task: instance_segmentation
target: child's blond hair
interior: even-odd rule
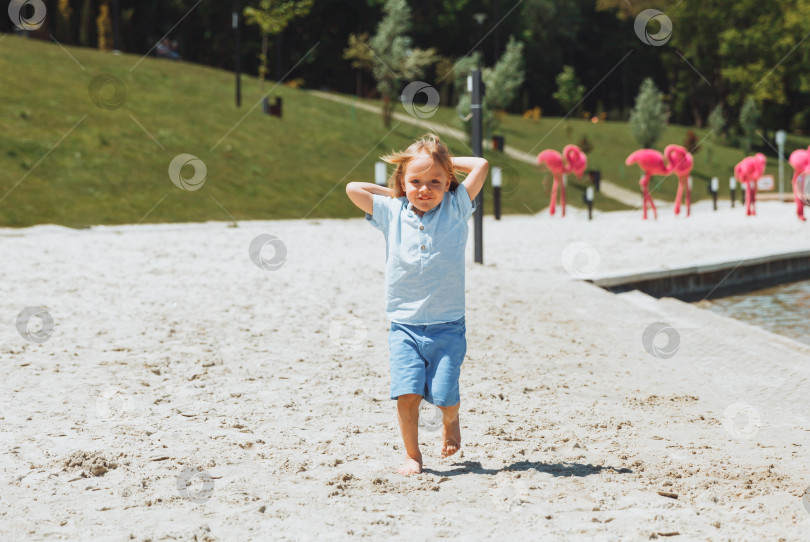
[[[380,158],[384,161],[397,167],[388,180],[388,186],[392,191],[395,197],[405,196],[403,181],[406,169],[411,160],[421,153],[426,153],[445,170],[450,181],[449,191],[455,191],[459,184],[452,162],[452,154],[446,145],[433,133],[427,133],[403,151],[393,153]]]

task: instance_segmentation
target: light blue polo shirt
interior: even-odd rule
[[[365,214],[366,219],[384,234],[386,241],[386,316],[393,322],[424,325],[456,321],[465,315],[465,249],[469,231],[468,222],[475,208],[464,185],[460,183],[456,190],[446,192],[440,204],[420,217],[412,210],[412,206],[405,196],[395,198],[373,194],[373,214]]]

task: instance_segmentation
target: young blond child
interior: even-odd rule
[[[384,234],[386,241],[386,314],[390,322],[389,341],[391,376],[390,398],[397,400],[398,419],[407,457],[399,472],[405,475],[421,473],[423,462],[418,443],[418,413],[422,398],[440,408],[443,416],[441,457],[448,457],[457,452],[461,444],[459,417],[460,398],[458,381],[462,362],[466,353],[465,298],[465,248],[468,236],[468,221],[475,209],[474,200],[484,184],[488,170],[487,160],[474,157],[453,157],[445,144],[432,134],[427,134],[404,150],[381,158],[396,166],[386,188],[370,183],[350,182],[346,189],[348,197],[366,213],[366,219]],[[458,183],[456,171],[469,173],[463,183]]]

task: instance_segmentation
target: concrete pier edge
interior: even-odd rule
[[[719,262],[709,262],[686,267],[597,276],[587,280],[592,283],[614,293],[620,293],[637,290],[657,298],[672,297],[686,302],[715,298],[796,281],[810,279],[810,250],[805,250],[748,257],[738,260]]]

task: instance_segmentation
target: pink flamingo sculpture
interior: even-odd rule
[[[800,192],[806,192],[806,187],[801,191],[798,186],[800,176],[810,173],[810,148],[807,150],[800,149],[793,152],[789,158],[789,162],[794,169],[794,173],[792,181],[794,196],[794,200],[796,204],[796,210],[798,217],[801,221],[806,221],[804,214],[804,199]],[[805,177],[804,182],[808,182]]]
[[[691,191],[688,185],[688,178],[693,166],[693,157],[687,149],[679,145],[668,145],[664,151],[668,161],[670,169],[674,170],[679,179],[679,184],[674,206],[675,215],[679,215],[680,210],[681,199],[685,192],[686,216],[690,216],[691,198]]]
[[[753,157],[754,167],[754,176],[751,182],[751,186],[752,214],[756,214],[755,206],[757,190],[757,182],[763,175],[766,169],[767,159],[764,154],[758,153]]]
[[[581,180],[587,167],[587,155],[576,145],[571,145],[564,146],[563,153],[569,165],[568,172],[572,172]]]
[[[745,207],[747,216],[756,216],[755,206],[757,182],[764,172],[767,159],[762,153],[758,153],[752,157],[746,157],[735,166],[735,175],[739,178],[741,183],[745,188]]]
[[[576,145],[567,145],[563,150],[563,155],[552,149],[547,149],[540,152],[537,157],[537,165],[544,165],[552,172],[553,178],[553,183],[549,210],[551,215],[555,215],[556,207],[557,193],[559,187],[560,198],[561,216],[565,217],[566,195],[566,189],[562,179],[562,174],[574,172],[580,180],[587,166],[587,157],[583,151]]]
[[[664,156],[659,152],[653,149],[640,149],[630,154],[625,161],[626,165],[638,164],[645,174],[639,182],[643,192],[643,219],[647,220],[647,210],[648,202],[652,209],[655,217],[657,220],[657,211],[652,198],[649,192],[649,183],[652,175],[668,175],[673,169],[665,163]]]

